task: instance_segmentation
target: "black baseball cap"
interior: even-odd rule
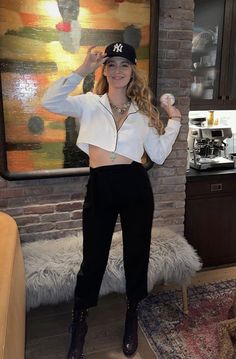
[[[136,64],[137,60],[136,59],[136,53],[134,47],[126,43],[122,42],[115,42],[113,43],[112,43],[106,47],[105,52],[109,58],[116,56],[122,57],[130,61],[131,63]]]

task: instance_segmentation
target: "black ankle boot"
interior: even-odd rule
[[[125,326],[125,330],[123,340],[123,352],[125,356],[129,357],[135,354],[136,351],[138,346],[138,336],[137,332],[138,328],[138,313],[137,308],[138,304],[136,303],[132,303],[128,302],[126,315]]]
[[[87,310],[75,310],[77,309],[73,310],[72,319],[72,323],[70,327],[71,337],[71,341],[69,350],[67,355],[67,359],[82,359],[83,357],[83,350],[85,339],[85,337],[87,333],[88,327],[86,322]]]

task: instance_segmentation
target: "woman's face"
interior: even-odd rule
[[[122,88],[127,87],[132,75],[132,66],[130,62],[124,58],[122,57],[113,57],[109,59],[108,59],[104,68],[104,75],[106,76],[108,83],[110,87],[118,88]]]

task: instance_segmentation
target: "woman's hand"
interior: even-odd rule
[[[165,100],[161,102],[161,106],[165,111],[168,114],[169,118],[173,118],[175,120],[179,120],[180,122],[181,117],[181,113],[178,108],[177,108],[171,104],[171,100],[170,98],[166,98]]]
[[[92,50],[97,46],[92,46],[88,48],[87,54],[82,65],[77,68],[74,72],[84,77],[89,74],[93,72],[107,60],[106,54],[105,54],[101,52],[92,52]]]

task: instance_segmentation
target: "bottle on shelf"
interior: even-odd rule
[[[212,111],[209,111],[209,113],[207,121],[207,126],[213,126],[214,124],[214,111],[210,110]]]
[[[214,126],[218,126],[219,124],[219,120],[217,116],[215,119],[214,117],[214,124],[213,122]]]

